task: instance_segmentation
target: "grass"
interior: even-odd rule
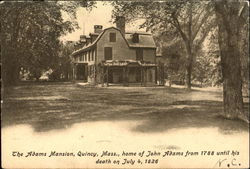
[[[132,130],[135,132],[159,132],[175,128],[198,127],[218,127],[221,132],[226,133],[241,131],[248,131],[248,124],[242,121],[236,120],[229,120],[225,119],[220,116],[223,111],[222,102],[222,91],[209,91],[193,90],[189,91],[179,88],[155,87],[110,87],[108,88],[80,86],[76,84],[68,82],[54,83],[45,82],[43,83],[24,83],[18,86],[4,89],[2,109],[2,127],[20,124],[30,124],[36,132],[43,132],[55,129],[64,129],[76,123],[87,121],[114,120],[143,120],[143,123],[137,126]],[[248,104],[245,105],[246,111],[248,110]]]

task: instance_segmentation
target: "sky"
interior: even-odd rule
[[[80,35],[84,34],[87,35],[92,32],[94,31],[94,25],[102,25],[104,29],[108,27],[114,26],[116,25],[111,22],[111,16],[113,7],[109,4],[107,2],[104,6],[103,2],[97,1],[96,8],[94,8],[90,11],[88,11],[84,8],[78,8],[77,13],[77,21],[79,25],[80,28],[74,32],[70,33],[69,33],[61,38],[64,41],[75,41],[79,40],[80,36]],[[128,24],[126,24],[126,31],[134,31],[139,30],[139,25],[137,25],[143,21],[137,21],[139,22]],[[65,19],[67,18],[66,14],[62,14]],[[141,32],[144,29],[140,29]]]

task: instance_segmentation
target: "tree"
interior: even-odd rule
[[[193,77],[193,81],[199,82],[201,86],[201,88],[203,84],[207,86],[209,85],[210,86],[220,85],[221,76],[220,67],[220,62],[219,55],[212,55],[211,53],[204,51],[206,50],[201,50],[197,55],[195,64],[194,65]]]
[[[72,58],[70,57],[72,53],[74,50],[74,43],[70,41],[67,42],[63,44],[62,44],[61,48],[60,57],[61,68],[63,77],[63,79],[68,80],[69,78],[73,78],[71,77],[72,75],[72,69],[71,64]]]
[[[226,117],[232,119],[237,118],[241,118],[245,119],[245,116],[243,112],[242,84],[242,74],[240,54],[241,54],[240,49],[240,43],[238,43],[242,41],[242,29],[249,21],[247,2],[233,1],[226,1],[222,0],[220,1],[216,1],[214,2],[217,20],[218,28],[218,41],[220,49],[221,61],[223,81],[223,94],[224,112]]]
[[[153,33],[161,31],[162,35],[169,34],[171,32],[176,35],[175,38],[180,38],[185,46],[186,56],[186,61],[185,65],[186,69],[186,84],[187,88],[191,89],[191,76],[193,67],[193,63],[195,62],[196,53],[201,49],[202,44],[209,32],[215,25],[214,18],[213,7],[210,2],[201,1],[203,2],[189,0],[191,1],[180,1],[152,2],[143,2],[139,1],[133,2],[113,2],[115,9],[113,12],[113,18],[118,15],[123,15],[127,17],[127,21],[132,21],[136,19],[145,19],[145,21],[140,27],[145,27],[153,32]]]
[[[3,68],[3,84],[14,84],[18,81],[20,69],[25,67],[37,80],[40,76],[42,71],[51,68],[58,60],[58,52],[60,47],[59,38],[60,36],[77,28],[76,15],[76,9],[80,6],[91,8],[95,2],[83,1],[71,1],[67,2],[63,1],[52,1],[36,2],[32,1],[20,2],[8,1],[10,2],[4,2],[0,4],[1,40],[2,58]],[[62,17],[62,12],[67,13],[72,20],[73,21],[64,21]]]
[[[74,49],[74,44],[72,41],[68,41],[64,43],[61,42],[60,44],[59,55],[59,61],[55,64],[51,70],[52,70],[52,72],[49,76],[49,79],[52,80],[70,80],[68,79],[72,78],[72,72],[71,64],[72,58],[70,57]]]
[[[218,27],[215,27],[210,33],[208,37],[208,42],[206,45],[206,49],[204,49],[204,59],[208,61],[211,68],[208,75],[210,76],[206,77],[209,79],[209,84],[211,84],[213,86],[221,86],[222,84],[222,78],[221,65],[221,61],[219,48],[218,41]]]
[[[162,57],[166,58],[166,64],[165,62],[166,67],[167,73],[166,72],[169,82],[169,83],[170,88],[172,83],[179,84],[183,85],[185,80],[185,57],[184,48],[185,48],[183,44],[180,40],[176,41],[175,41],[170,44],[167,42],[169,41],[163,42],[162,47]]]

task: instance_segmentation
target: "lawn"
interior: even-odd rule
[[[74,124],[82,122],[101,121],[112,121],[135,120],[143,121],[144,122],[133,128],[133,132],[160,132],[175,128],[196,127],[194,128],[217,127],[223,133],[227,133],[241,131],[248,131],[248,124],[242,121],[236,120],[226,120],[220,115],[223,111],[222,102],[222,91],[218,89],[205,90],[196,88],[189,91],[182,88],[154,87],[98,87],[82,86],[72,82],[56,83],[45,82],[43,83],[23,83],[18,86],[4,89],[2,109],[2,127],[10,126],[20,124],[29,124],[37,132],[44,132],[56,129],[63,129],[68,128]],[[245,104],[246,112],[248,109],[248,104]]]
[[[222,94],[221,89],[195,88],[190,91],[175,86],[171,88],[165,87],[97,87],[83,86],[72,82],[58,83],[46,82],[44,83],[23,83],[18,86],[4,89],[2,112],[2,159],[4,168],[106,168],[110,167],[115,168],[181,168],[185,167],[198,168],[227,167],[229,160],[237,161],[238,167],[249,167],[249,137],[248,124],[239,120],[226,120],[220,115],[223,111],[222,104]],[[172,156],[165,157],[161,156],[152,156],[151,159],[159,159],[159,164],[136,163],[115,165],[96,163],[99,159],[105,161],[108,157],[101,157],[103,150],[118,153],[120,157],[110,157],[110,159],[123,161],[126,157],[122,156],[122,151],[129,152],[155,151],[162,154],[168,151],[185,152],[216,151],[220,152],[229,151],[237,151],[241,153],[237,156],[227,155],[222,157],[214,156],[180,157]],[[12,155],[14,150],[25,154],[31,151],[48,154],[52,151],[74,153],[75,157],[28,157],[18,158]],[[79,151],[83,152],[93,152],[100,155],[97,157],[81,157],[77,155]],[[228,159],[220,167],[217,160],[223,160],[224,158]],[[134,160],[139,158],[143,161],[150,157],[141,157],[135,156]]]

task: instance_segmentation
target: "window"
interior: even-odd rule
[[[138,60],[142,61],[143,59],[143,49],[136,49],[136,60]]]
[[[110,33],[110,42],[116,42],[116,33]]]
[[[132,42],[135,43],[139,43],[139,34],[138,33],[134,33],[132,36]]]
[[[104,47],[104,59],[107,60],[112,60],[112,47]]]

